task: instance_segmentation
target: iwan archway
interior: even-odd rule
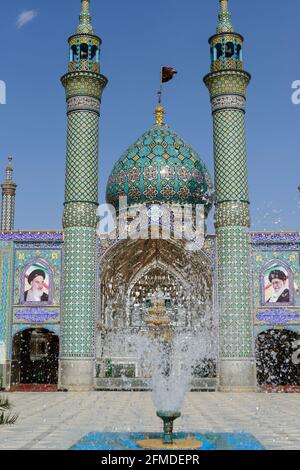
[[[53,390],[57,389],[58,377],[59,343],[59,337],[54,333],[46,329],[40,328],[28,328],[16,334],[13,339],[12,356],[11,391],[25,391],[34,390],[39,391],[43,389],[48,390]]]
[[[300,391],[300,366],[299,361],[300,335],[296,332],[285,329],[270,329],[258,335],[256,342],[256,358],[257,378],[258,384],[262,390],[271,391]]]

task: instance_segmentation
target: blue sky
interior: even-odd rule
[[[109,84],[103,94],[100,141],[100,202],[104,201],[107,179],[114,163],[132,142],[152,125],[161,64],[177,67],[178,75],[165,87],[164,100],[168,124],[199,152],[213,175],[212,123],[208,93],[201,78],[209,71],[210,56],[207,38],[215,32],[217,22],[218,0],[91,0],[91,6],[95,31],[103,40],[101,61],[102,71],[109,79]],[[14,155],[15,180],[18,185],[15,225],[17,229],[60,229],[63,206],[66,130],[65,99],[60,79],[67,69],[68,53],[67,38],[76,31],[81,0],[11,0],[2,7],[0,20],[1,36],[0,50],[1,56],[0,80],[5,80],[7,87],[7,104],[0,106],[1,135],[0,144],[0,169],[3,174],[8,154]],[[299,137],[300,105],[296,106],[291,103],[291,85],[294,80],[300,80],[299,53],[298,54],[300,6],[299,0],[274,1],[270,0],[230,0],[235,30],[245,36],[244,56],[246,69],[253,76],[248,95],[247,124],[248,162],[253,230],[300,230],[300,211],[297,187],[300,182],[299,161]],[[212,231],[212,219],[209,225]]]

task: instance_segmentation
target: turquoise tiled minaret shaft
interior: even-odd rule
[[[70,37],[70,60],[68,73],[62,77],[62,83],[66,90],[68,123],[65,188],[65,197],[63,223],[64,230],[63,299],[62,331],[60,360],[60,386],[70,389],[93,389],[95,346],[96,282],[96,237],[98,194],[98,155],[99,133],[99,117],[102,92],[108,81],[100,72],[100,51],[101,39],[94,35],[91,19],[89,0],[82,0],[82,10],[80,16],[80,22],[75,35]]]
[[[210,92],[213,116],[216,207],[215,222],[218,251],[218,300],[220,320],[220,389],[225,390],[252,390],[255,386],[255,369],[253,355],[253,336],[250,263],[250,241],[249,237],[250,219],[246,151],[245,120],[246,90],[251,78],[249,74],[243,70],[243,59],[242,55],[243,37],[234,32],[227,0],[220,0],[220,11],[217,32],[209,41],[211,48],[211,73],[204,77],[204,81]]]
[[[8,163],[6,169],[6,174],[5,179],[1,186],[2,188],[2,197],[1,220],[1,231],[9,231],[14,229],[15,205],[15,198],[17,185],[13,181],[13,174],[12,157],[8,157]]]

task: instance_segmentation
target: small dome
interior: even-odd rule
[[[118,208],[119,196],[128,196],[128,205],[150,203],[161,203],[170,204],[174,203],[185,204],[205,204],[205,211],[207,215],[213,204],[212,190],[213,191],[212,181],[205,165],[196,152],[165,124],[160,124],[152,127],[135,142],[121,157],[114,166],[108,181],[106,198],[108,203]]]

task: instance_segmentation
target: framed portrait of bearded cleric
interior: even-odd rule
[[[46,304],[51,303],[51,276],[48,267],[37,262],[33,263],[25,268],[23,278],[24,276],[23,283],[22,303],[27,303],[35,305]]]
[[[265,266],[262,272],[261,278],[262,298],[262,304],[268,306],[277,306],[292,305],[294,301],[294,294],[293,275],[288,266],[278,261],[273,261]]]

